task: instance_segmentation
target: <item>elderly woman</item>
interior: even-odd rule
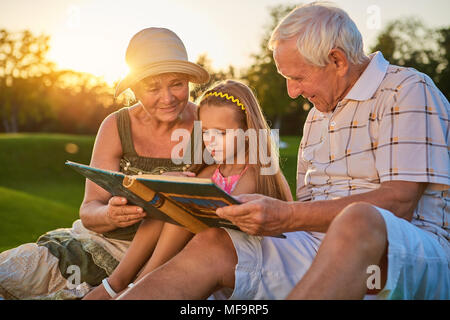
[[[165,172],[184,171],[190,164],[175,164],[171,158],[172,148],[180,141],[171,141],[172,130],[181,129],[192,131],[196,113],[196,106],[189,101],[189,82],[204,83],[209,80],[209,75],[202,67],[188,61],[185,47],[177,35],[168,29],[158,28],[147,28],[137,33],[130,41],[126,54],[126,60],[132,72],[117,85],[115,96],[119,96],[126,88],[131,88],[139,102],[131,107],[122,109],[108,116],[101,125],[96,140],[90,164],[95,167],[122,172],[128,174],[161,174]],[[31,243],[3,252],[0,256],[0,296],[19,299],[40,298],[66,299],[83,297],[92,286],[96,286],[114,270],[123,256],[145,214],[141,208],[127,204],[124,198],[113,196],[87,179],[84,199],[80,209],[81,220],[74,221],[72,229],[60,229],[49,232],[39,238],[36,244]],[[163,231],[164,223],[154,222],[155,238]],[[190,151],[194,148],[183,148]]]

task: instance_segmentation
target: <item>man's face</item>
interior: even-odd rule
[[[332,63],[327,64],[325,67],[318,67],[308,64],[298,51],[296,47],[296,39],[282,41],[278,44],[273,53],[274,59],[279,73],[286,79],[288,95],[292,98],[296,98],[300,95],[307,99],[321,112],[329,112],[333,110],[336,105],[338,94],[338,77]]]

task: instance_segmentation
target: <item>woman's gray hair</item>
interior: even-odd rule
[[[361,64],[367,60],[363,50],[363,42],[361,34],[353,21],[345,11],[328,2],[314,2],[296,8],[283,18],[273,32],[269,41],[269,49],[274,50],[279,41],[292,39],[297,36],[297,48],[301,55],[311,64],[316,66],[323,67],[329,63],[329,51],[335,48],[340,48],[345,52],[349,61],[354,64]]]

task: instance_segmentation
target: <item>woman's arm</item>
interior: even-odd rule
[[[84,226],[92,231],[99,233],[107,232],[115,229],[119,227],[125,227],[137,223],[146,215],[140,207],[126,205],[126,199],[121,197],[113,197],[105,190],[86,178],[84,198],[80,208],[80,217]],[[103,169],[118,171],[120,159],[122,155],[122,149],[117,127],[115,114],[110,114],[102,123],[96,138],[90,164],[91,166]]]

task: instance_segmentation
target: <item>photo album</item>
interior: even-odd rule
[[[222,207],[240,203],[235,198],[224,191],[216,185],[209,179],[188,177],[153,175],[126,175],[120,172],[105,170],[66,160],[65,164],[95,183],[113,195],[127,198],[129,203],[143,208],[147,213],[147,217],[156,219],[182,226],[194,233],[198,233],[209,227],[224,227],[239,230],[239,228],[227,220],[216,215],[216,209]],[[284,238],[283,234],[275,237]]]

